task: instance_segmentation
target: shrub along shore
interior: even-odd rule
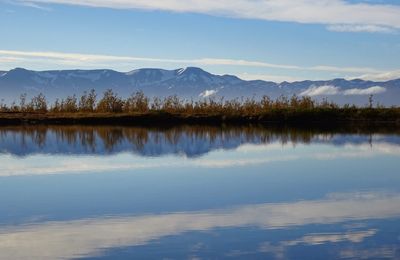
[[[0,125],[36,124],[97,124],[148,125],[152,126],[163,125],[186,124],[236,124],[255,123],[259,124],[278,123],[306,125],[311,124],[364,123],[373,124],[400,124],[400,107],[385,107],[373,104],[373,96],[369,96],[368,104],[362,107],[353,105],[339,105],[325,100],[318,102],[307,96],[300,97],[296,96],[288,97],[282,96],[274,100],[266,96],[257,100],[248,98],[229,100],[208,98],[197,101],[181,99],[177,96],[171,96],[163,99],[159,98],[150,99],[141,92],[136,92],[124,100],[111,90],[105,91],[99,100],[95,91],[91,90],[78,97],[74,95],[63,99],[58,99],[50,105],[42,93],[27,101],[26,93],[20,96],[18,104],[14,102],[10,105],[0,104]]]

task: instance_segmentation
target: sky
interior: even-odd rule
[[[400,1],[396,0],[208,0],[0,0],[0,70],[8,70],[19,67],[35,70],[82,69],[112,69],[125,72],[140,68],[155,68],[174,69],[190,66],[200,67],[214,74],[233,74],[245,79],[260,79],[281,82],[307,79],[358,78],[376,80],[385,80],[400,78]]]

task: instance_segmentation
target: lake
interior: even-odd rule
[[[365,129],[352,131],[306,130],[287,128],[189,126],[160,129],[156,128],[89,126],[25,126],[25,127],[0,127],[0,259],[269,259],[400,259],[400,134],[395,131]]]

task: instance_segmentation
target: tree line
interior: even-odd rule
[[[271,111],[282,110],[345,109],[356,109],[356,105],[348,105],[341,106],[325,99],[321,101],[317,101],[308,96],[298,96],[294,95],[290,97],[282,96],[275,99],[265,96],[257,100],[253,98],[238,98],[229,100],[213,98],[203,99],[194,101],[180,98],[176,95],[163,98],[155,97],[151,99],[141,91],[136,92],[127,98],[122,98],[111,89],[106,90],[99,99],[96,91],[93,89],[85,92],[80,96],[72,95],[62,99],[56,99],[53,104],[49,104],[44,94],[40,93],[29,100],[27,98],[27,94],[20,94],[19,103],[13,102],[10,106],[2,102],[0,105],[0,112],[49,113],[135,113],[158,112],[195,114],[207,113],[208,114],[242,114],[253,115],[260,114]],[[370,96],[367,108],[372,108],[373,104],[372,96]]]

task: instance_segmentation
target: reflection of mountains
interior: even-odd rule
[[[21,156],[40,153],[49,154],[110,154],[124,152],[132,152],[144,156],[158,156],[172,154],[184,155],[190,157],[199,156],[218,149],[234,149],[243,144],[267,144],[273,142],[280,142],[284,145],[302,143],[330,143],[336,145],[342,145],[348,143],[355,144],[381,142],[400,143],[400,137],[396,135],[362,134],[337,134],[330,132],[307,131],[296,129],[272,129],[257,127],[230,127],[222,128],[206,126],[199,127],[187,126],[165,129],[155,129],[132,127],[102,127],[80,126],[53,126],[49,127],[41,126],[13,127],[0,128],[0,152]]]

